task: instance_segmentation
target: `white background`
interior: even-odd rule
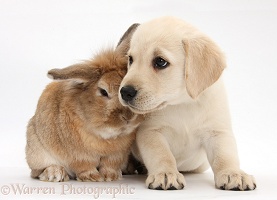
[[[5,185],[18,183],[23,184],[27,187],[36,186],[48,186],[61,187],[55,183],[46,183],[30,179],[24,151],[26,139],[25,135],[27,123],[34,113],[39,96],[44,88],[50,81],[46,76],[47,71],[52,68],[61,68],[90,57],[98,50],[104,47],[115,45],[126,29],[133,23],[146,21],[159,16],[170,15],[179,17],[193,24],[212,38],[222,48],[226,55],[228,66],[224,73],[224,77],[228,94],[234,130],[238,145],[242,169],[256,176],[258,186],[257,190],[250,192],[234,192],[222,191],[214,189],[213,176],[211,171],[198,175],[186,175],[187,187],[181,191],[155,191],[147,190],[144,185],[144,177],[125,177],[123,181],[110,183],[99,183],[106,187],[117,186],[122,182],[136,188],[135,194],[129,195],[120,195],[116,198],[151,199],[155,198],[164,199],[184,199],[188,198],[199,199],[219,198],[231,199],[235,198],[248,199],[277,199],[276,186],[277,170],[277,133],[276,129],[277,113],[277,2],[268,0],[234,0],[230,1],[214,0],[168,0],[158,1],[150,0],[146,1],[138,0],[103,0],[99,1],[85,0],[0,0],[0,138],[0,189]],[[0,192],[0,198],[38,198],[36,194],[24,195],[15,195],[11,192],[5,196]],[[79,197],[93,199],[90,195],[71,195],[61,196],[57,194],[49,196],[55,198],[72,198]],[[85,186],[100,186],[96,183],[86,183]],[[84,186],[84,183],[71,182],[77,186]],[[109,195],[99,197],[111,199]],[[48,199],[49,195],[39,195]]]

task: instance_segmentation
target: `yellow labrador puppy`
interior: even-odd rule
[[[171,17],[162,17],[145,23],[139,26],[132,37],[129,52],[129,65],[128,72],[121,83],[120,92],[120,100],[123,105],[127,106],[137,113],[146,114],[147,118],[139,128],[136,143],[133,149],[135,156],[142,161],[148,170],[148,177],[145,184],[151,189],[182,189],[185,185],[184,176],[179,172],[203,172],[211,166],[214,173],[215,187],[225,190],[253,190],[257,187],[253,176],[247,174],[240,169],[236,143],[232,131],[227,101],[223,83],[220,77],[226,65],[224,56],[218,46],[209,38],[194,27],[179,19]]]

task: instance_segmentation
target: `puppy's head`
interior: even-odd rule
[[[141,113],[146,113],[160,109],[168,105],[178,104],[185,101],[189,98],[196,99],[200,93],[217,81],[225,67],[225,63],[224,56],[214,42],[195,28],[181,20],[171,17],[164,17],[150,21],[139,26],[132,37],[130,47],[128,54],[129,59],[128,68],[128,72],[121,83],[120,90],[120,100],[122,104],[130,107],[134,112]]]

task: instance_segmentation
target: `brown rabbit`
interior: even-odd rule
[[[69,180],[69,178],[76,178],[80,181],[111,181],[119,179],[122,175],[122,170],[126,167],[131,145],[135,138],[135,132],[136,128],[143,119],[143,117],[132,113],[128,108],[121,105],[118,98],[118,91],[120,83],[127,71],[127,63],[126,52],[128,49],[130,38],[137,25],[137,24],[130,27],[121,39],[116,49],[110,49],[101,52],[91,60],[62,69],[52,69],[48,73],[55,81],[49,84],[40,97],[35,115],[30,119],[27,129],[26,159],[28,164],[31,169],[31,177],[38,178],[43,181],[54,181],[56,182]]]

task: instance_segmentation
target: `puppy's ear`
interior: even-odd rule
[[[100,75],[100,70],[91,66],[87,63],[83,62],[85,63],[76,64],[65,68],[59,69],[52,69],[49,71],[48,72],[47,76],[52,79],[55,80],[70,80],[77,84],[85,83],[86,82],[95,81],[99,79]]]
[[[132,25],[131,25],[123,35],[119,41],[117,45],[116,50],[125,55],[128,51],[130,46],[130,42],[133,34],[137,28],[140,24],[136,23]]]
[[[204,36],[193,37],[195,38],[184,39],[183,42],[185,53],[186,58],[185,65],[185,72],[186,86],[188,93],[192,98],[196,98],[199,94],[218,80],[224,69],[226,65],[224,56],[217,45],[212,41],[208,38]]]

